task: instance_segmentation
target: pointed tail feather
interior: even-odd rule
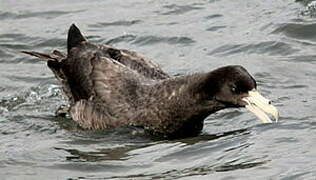
[[[21,51],[22,53],[37,57],[41,59],[49,60],[53,60],[58,61],[58,58],[51,56],[53,55],[41,53],[33,51]]]
[[[58,51],[59,50],[54,50],[52,53],[52,54],[61,58],[65,58],[68,56],[62,52]]]
[[[73,23],[69,29],[68,34],[67,44],[67,48],[68,54],[72,48],[78,46],[81,42],[86,41],[86,40],[82,34],[81,33],[77,26],[74,24]]]
[[[65,77],[61,69],[62,60],[66,57],[63,53],[55,50],[53,53],[49,54],[41,53],[33,51],[20,51],[23,53],[40,58],[41,59],[47,60],[47,65],[53,72],[58,80],[60,80],[60,81],[65,79]]]

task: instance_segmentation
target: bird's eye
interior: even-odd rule
[[[231,90],[234,94],[236,91],[236,87],[232,87]]]

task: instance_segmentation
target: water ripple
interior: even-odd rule
[[[4,43],[15,42],[26,42],[35,40],[38,38],[33,38],[20,33],[8,33],[4,34],[0,34],[0,42]]]
[[[130,26],[141,23],[143,21],[139,20],[133,20],[129,21],[123,20],[119,20],[121,21],[107,22],[103,22],[95,24],[89,25],[91,27],[101,28],[111,26]]]
[[[141,37],[137,37],[132,43],[141,46],[154,44],[163,43],[174,45],[175,44],[189,45],[190,44],[194,43],[196,42],[192,39],[188,37],[181,37],[183,36],[177,37],[168,37],[150,36],[139,36]]]
[[[50,85],[46,88],[47,87],[41,88],[33,88],[28,91],[25,92],[15,96],[5,97],[0,99],[0,107],[7,109],[9,111],[17,111],[22,109],[28,106],[35,106],[36,104],[40,104],[45,103],[44,99],[48,100],[49,98],[56,97],[60,97],[62,93],[60,88],[58,86],[54,85]]]
[[[148,36],[138,36],[130,34],[126,34],[126,35],[119,36],[114,38],[107,41],[106,44],[113,44],[123,42],[129,42],[140,46],[151,45],[155,44],[164,43],[173,45],[178,44],[185,45],[183,46],[189,45],[196,42],[194,40],[188,37],[181,37],[183,36],[177,37],[163,37],[150,35]]]
[[[55,47],[56,49],[56,45],[58,47],[64,47],[66,43],[66,40],[64,39],[55,38],[51,39],[46,39],[39,41],[38,40],[34,46],[34,48],[47,47]]]
[[[290,56],[284,60],[289,61],[295,61],[304,62],[312,64],[315,64],[316,62],[316,55],[303,55],[299,56]]]
[[[135,35],[127,34],[128,35],[124,35],[116,37],[107,41],[105,44],[109,44],[109,45],[122,42],[131,42],[135,40],[136,38],[136,36]]]
[[[82,10],[77,10],[75,11],[48,11],[30,12],[22,12],[18,13],[6,12],[0,12],[0,20],[11,19],[16,19],[33,18],[40,18],[51,19],[60,16],[64,15],[69,14],[75,13],[82,12]]]
[[[289,55],[295,53],[299,51],[298,49],[294,49],[291,45],[288,44],[283,42],[273,41],[264,41],[266,42],[262,42],[254,44],[230,44],[221,46],[215,49],[208,53],[208,55],[226,56],[240,53],[257,54],[280,55],[284,55],[283,56]]]
[[[227,27],[225,26],[212,26],[212,27],[205,29],[208,31],[212,31],[210,32],[215,31],[222,29]]]
[[[1,59],[13,57],[15,56],[11,54],[8,52],[9,51],[4,48],[2,49],[0,49],[0,55]],[[6,60],[0,60],[0,62],[4,62]]]
[[[76,162],[96,162],[110,160],[118,160],[122,161],[128,159],[129,155],[128,152],[145,146],[131,145],[125,145],[127,146],[118,147],[107,149],[98,149],[98,151],[83,151],[76,149],[56,148],[54,149],[59,150],[60,150],[68,152],[69,154],[66,158],[67,161]]]
[[[39,39],[36,37],[30,37],[23,34],[17,33],[8,33],[4,34],[0,34],[0,47],[2,47],[2,49],[0,51],[0,55],[4,55],[0,57],[10,57],[17,53],[16,50],[28,49],[30,45],[37,41]]]
[[[211,14],[213,15],[206,16],[205,19],[210,20],[210,19],[214,19],[219,18],[224,16],[221,14]]]
[[[184,14],[191,11],[196,10],[204,9],[201,7],[197,7],[193,5],[181,5],[174,4],[170,5],[167,5],[163,7],[168,10],[165,12],[158,12],[159,14],[164,15],[177,15]]]
[[[316,17],[316,1],[313,1],[309,2],[305,2],[306,7],[305,8],[305,9],[301,11],[301,15],[303,16]]]
[[[283,23],[285,24],[280,24],[278,28],[275,29],[272,33],[276,34],[281,33],[288,37],[296,39],[299,39],[311,41],[316,41],[316,33],[315,35],[316,27],[316,23],[309,23],[311,24],[303,23]]]

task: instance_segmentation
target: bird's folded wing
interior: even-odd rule
[[[101,103],[92,102],[87,100],[80,100],[75,103],[70,109],[70,114],[73,120],[77,122],[81,127],[85,129],[89,129],[93,130],[111,128],[125,125],[129,122],[127,121],[123,121],[119,118],[112,115],[108,108],[107,109],[105,104]]]
[[[143,55],[136,52],[124,49],[117,49],[107,45],[100,45],[104,47],[103,48],[107,49],[106,53],[108,53],[109,57],[119,62],[129,68],[136,71],[140,74],[147,78],[156,80],[165,79],[171,77],[166,73],[162,71],[162,70],[157,64],[153,63],[151,59]]]
[[[119,116],[131,117],[129,113],[133,113],[133,109],[137,104],[138,97],[142,95],[143,87],[139,84],[143,81],[146,81],[146,78],[122,64],[108,57],[102,57],[97,53],[90,52],[92,53],[88,55],[81,55],[80,58],[89,57],[84,60],[90,62],[89,65],[88,70],[86,70],[87,74],[79,69],[85,66],[79,65],[73,72],[74,74],[78,74],[77,83],[83,88],[87,88],[82,84],[86,83],[90,84],[88,89],[91,91],[89,98],[77,101],[71,108],[70,113],[73,119],[79,123],[83,128],[90,129],[99,129],[118,126],[129,121],[120,122],[120,119],[123,119]],[[87,75],[89,77],[83,77]]]

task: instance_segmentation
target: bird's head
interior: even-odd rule
[[[206,81],[202,86],[206,95],[207,96],[212,97],[212,99],[226,107],[246,107],[250,111],[254,113],[257,117],[265,123],[272,122],[267,114],[272,115],[277,122],[279,115],[278,111],[271,103],[271,101],[263,97],[257,90],[257,85],[255,79],[248,73],[246,69],[241,66],[226,66],[215,70],[209,73]]]

